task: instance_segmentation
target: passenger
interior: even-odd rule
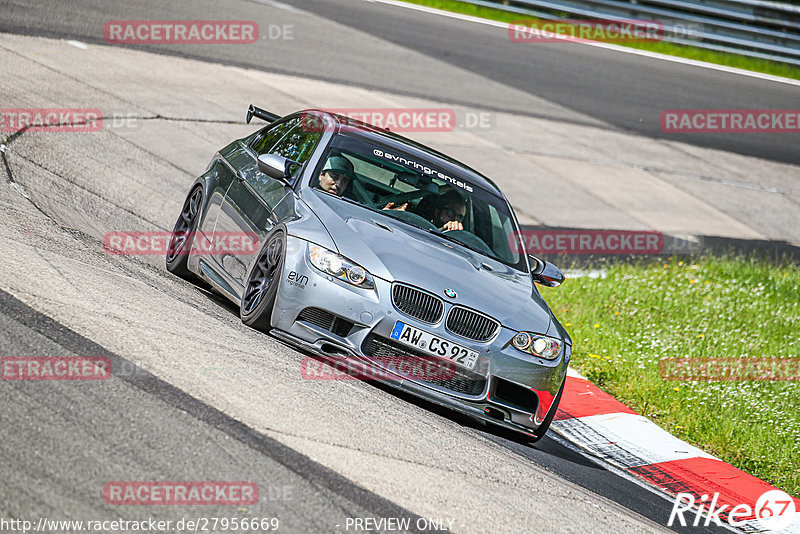
[[[440,196],[434,196],[432,200],[432,208],[425,210],[423,201],[414,211],[428,220],[441,231],[445,232],[456,230],[464,230],[463,221],[467,212],[467,207],[465,199],[456,191],[451,190]],[[383,209],[388,209],[402,211],[406,211],[409,205],[407,202],[400,205],[390,202]]]
[[[466,216],[467,210],[466,200],[456,191],[452,190],[436,198],[432,212],[432,216],[429,220],[440,230],[444,232],[456,230],[464,230],[463,221]]]

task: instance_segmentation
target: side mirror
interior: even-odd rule
[[[275,154],[262,154],[257,157],[258,169],[263,173],[270,177],[277,179],[288,184],[291,178],[290,165],[300,165],[299,163],[279,155]]]
[[[565,277],[561,270],[552,263],[542,260],[534,256],[529,256],[531,267],[531,274],[534,282],[547,287],[557,287],[565,281]]]

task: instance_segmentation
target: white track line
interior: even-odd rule
[[[677,438],[644,416],[627,413],[611,413],[557,421],[553,423],[562,433],[569,434],[576,445],[622,468],[627,468],[698,457],[715,459],[717,458]]]
[[[567,376],[580,379],[587,380],[586,377],[581,374],[577,371],[572,368],[573,367],[568,367],[567,374]]]
[[[574,43],[595,47],[667,61],[734,74],[746,76],[764,80],[792,85],[800,86],[800,80],[796,80],[762,73],[673,56],[600,42],[584,42]],[[361,0],[370,3],[379,3],[413,10],[479,24],[501,28],[508,30],[508,23],[506,23],[465,15],[414,4],[410,4],[396,0]]]
[[[662,487],[656,481],[644,482],[629,470],[639,467],[690,459],[707,458],[723,462],[718,458],[677,438],[647,418],[637,414],[617,412],[582,416],[568,419],[553,421],[552,429],[558,442],[564,444],[583,455],[591,458],[619,476],[649,490],[675,504],[675,498],[666,487]],[[761,532],[771,525],[755,520],[751,520],[738,527],[734,527],[725,522],[721,525],[729,532]],[[771,534],[800,534],[800,512],[794,515],[792,523],[780,530],[773,530]],[[728,476],[721,475],[716,479],[711,475],[711,483],[724,486]],[[573,378],[583,378],[570,367],[567,375]],[[586,402],[591,405],[591,400],[573,400],[577,405]],[[694,482],[687,478],[687,487],[691,488]],[[701,512],[704,518],[708,515],[708,510]],[[698,508],[693,508],[693,513],[697,512]],[[681,476],[675,480],[680,482]]]
[[[87,44],[80,41],[72,40],[66,40],[66,43],[70,45],[83,50],[87,50],[88,49],[88,45]]]

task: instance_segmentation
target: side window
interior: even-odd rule
[[[308,160],[322,137],[322,130],[314,117],[304,117],[301,122],[286,134],[270,151],[270,152],[304,164]],[[300,166],[292,170],[294,177],[299,172]]]
[[[288,132],[298,125],[301,119],[299,118],[294,118],[274,126],[269,127],[252,145],[253,150],[259,155],[270,152],[274,145],[280,141]]]
[[[321,129],[311,123],[307,117],[290,120],[270,130],[252,146],[259,154],[266,153],[276,154],[298,162],[302,164],[310,157],[317,145],[322,135]],[[272,179],[258,171],[247,178],[248,182],[259,195],[266,201],[269,206],[274,206],[282,198],[284,191],[284,185],[277,180]],[[300,171],[301,166],[293,166],[292,173],[295,178]],[[255,147],[267,147],[264,152]]]
[[[279,141],[270,151],[274,154],[297,161],[299,163],[305,163],[310,156],[322,136],[322,132],[315,122],[306,117]]]

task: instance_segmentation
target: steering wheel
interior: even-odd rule
[[[389,203],[393,203],[396,205],[401,205],[412,200],[419,198],[428,193],[422,189],[408,192],[390,195],[382,198],[372,203],[373,207],[378,208],[382,208]]]
[[[436,226],[423,217],[412,212],[408,211],[387,209],[381,211],[386,215],[423,228],[426,229],[437,230]]]

